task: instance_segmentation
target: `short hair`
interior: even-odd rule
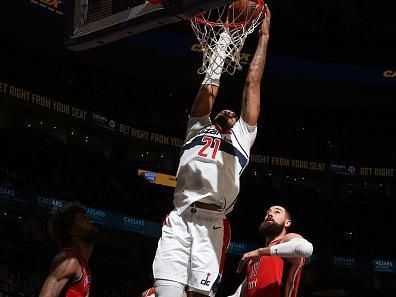
[[[284,200],[286,199],[279,198],[275,198],[266,202],[265,206],[266,208],[264,209],[268,210],[271,207],[276,205],[284,208],[286,217],[290,220],[292,221],[292,214],[289,209],[288,201]]]
[[[285,209],[285,214],[287,219],[291,221],[291,225],[288,227],[286,227],[287,232],[290,232],[290,230],[293,230],[294,225],[290,211],[284,206],[280,205]]]
[[[285,213],[288,220],[289,219],[291,221],[292,221],[292,217],[290,212],[287,208],[283,207],[285,209]]]
[[[84,214],[86,213],[85,208],[79,203],[75,202],[63,208],[58,209],[51,217],[49,221],[49,233],[53,241],[55,241],[61,248],[65,247],[69,245],[71,241],[70,229],[74,222],[76,215],[81,213]]]

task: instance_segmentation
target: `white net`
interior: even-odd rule
[[[237,69],[242,70],[240,62],[241,51],[247,36],[254,31],[257,26],[261,23],[264,17],[265,7],[263,2],[256,3],[252,1],[242,1],[238,0],[238,7],[232,3],[221,7],[210,10],[200,15],[196,16],[191,19],[192,28],[202,48],[203,58],[202,66],[198,70],[199,75],[205,73],[214,61],[218,60],[216,56],[219,55],[218,43],[224,44],[224,34],[228,35],[226,45],[227,46],[223,46],[220,52],[224,59],[224,64],[221,71],[233,75]],[[245,7],[241,8],[242,3]]]

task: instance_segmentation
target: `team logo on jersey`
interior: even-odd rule
[[[253,281],[249,281],[248,284],[248,289],[252,289],[256,287],[257,283],[257,279]]]
[[[254,277],[257,276],[258,271],[260,262],[258,261],[256,262],[252,265],[250,273],[250,277]]]
[[[84,279],[83,284],[84,287],[87,287],[90,283],[89,277],[87,275]]]
[[[251,268],[249,274],[249,278],[253,280],[249,280],[247,286],[248,284],[248,289],[252,289],[256,287],[257,285],[257,275],[260,263],[261,258],[260,260],[255,262],[255,263],[250,266]]]
[[[198,134],[205,134],[220,135],[220,132],[215,128],[211,126],[209,127],[207,127],[200,130]]]
[[[210,281],[208,280],[210,275],[210,273],[208,273],[206,279],[202,279],[200,283],[201,284],[206,286],[210,286]]]

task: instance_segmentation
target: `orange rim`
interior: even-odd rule
[[[228,23],[230,24],[217,22],[208,21],[199,16],[201,16],[206,12],[202,12],[191,18],[191,20],[193,20],[198,23],[205,25],[208,25],[216,27],[223,27],[230,28],[243,27],[247,25],[249,25],[253,22],[242,22]],[[258,6],[262,7],[263,12],[265,9],[264,4],[265,6],[265,1],[263,0],[250,0],[248,1],[255,2]]]

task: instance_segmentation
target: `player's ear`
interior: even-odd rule
[[[289,228],[291,224],[291,220],[290,219],[286,219],[285,223],[285,227],[288,228]]]

